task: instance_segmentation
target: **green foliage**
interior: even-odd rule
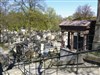
[[[95,55],[96,56],[100,56],[100,51],[96,51],[98,52],[92,52],[91,54]]]
[[[69,16],[67,17],[66,17],[62,20],[71,20],[69,21],[73,20],[73,16]]]
[[[10,0],[6,0],[3,2],[7,3],[5,4],[1,2],[0,3],[3,6],[1,7],[0,8],[0,26],[1,24],[4,28],[8,28],[10,30],[14,30],[19,31],[21,27],[22,28],[23,27],[29,30],[31,29],[38,30],[58,30],[59,28],[59,26],[58,26],[61,21],[62,18],[56,14],[55,10],[52,8],[48,8],[44,13],[45,6],[44,8],[45,4],[43,2],[45,1],[43,0],[16,0],[12,1],[12,3],[8,1]],[[9,9],[6,8],[9,7]]]
[[[48,20],[47,25],[48,30],[59,30],[59,26],[58,26],[62,19],[62,17],[56,14],[55,10],[54,9],[49,7],[46,12],[47,20]]]
[[[6,46],[2,43],[0,43],[0,47],[4,48],[2,49],[4,50],[8,50],[8,47]]]
[[[6,18],[8,22],[8,29],[13,30],[17,30],[18,32],[18,28],[19,29],[25,24],[24,17],[23,13],[19,12],[10,12],[7,16],[7,18]]]
[[[28,29],[29,27],[29,29],[44,30],[58,30],[59,28],[59,26],[58,26],[61,21],[61,17],[56,14],[55,11],[55,9],[54,11],[51,7],[51,9],[47,9],[49,10],[45,13],[42,13],[42,12],[38,10],[32,11],[28,11],[24,14],[23,12],[19,12],[11,11],[6,15],[2,15],[2,17],[0,17],[0,21],[1,20],[3,21],[1,22],[0,23],[1,24],[5,26],[10,30],[15,30],[19,31],[21,27],[22,28],[23,27]]]

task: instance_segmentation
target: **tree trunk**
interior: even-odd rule
[[[100,0],[98,0],[98,6],[97,13],[97,17],[95,29],[95,33],[93,43],[92,49],[96,49],[94,50],[99,49],[100,49]]]

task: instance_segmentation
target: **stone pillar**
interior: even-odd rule
[[[84,34],[84,41],[83,46],[83,50],[86,50],[86,48],[87,36],[88,35]]]
[[[93,42],[92,49],[97,50],[95,49],[100,49],[100,23],[98,24],[96,24],[95,31],[94,39]]]
[[[70,41],[71,51],[73,50],[74,46],[74,34],[75,33],[71,32],[71,37]]]
[[[100,0],[98,0],[98,4],[97,17],[95,28],[95,33],[93,42],[92,49],[95,50],[100,49]]]
[[[64,31],[60,31],[62,32],[61,37],[61,48],[64,48],[65,46],[64,39],[63,41]]]
[[[70,48],[70,32],[68,32],[68,48]]]

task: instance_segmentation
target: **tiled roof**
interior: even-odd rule
[[[91,22],[86,20],[83,20],[79,21],[64,21],[59,24],[59,26],[88,26],[90,23]]]

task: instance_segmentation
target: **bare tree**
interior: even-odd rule
[[[7,21],[6,17],[8,13],[10,8],[9,5],[10,5],[9,0],[0,0],[0,25],[2,25],[2,27],[6,28],[7,26],[8,21]]]
[[[95,29],[95,33],[93,42],[93,46],[92,49],[100,49],[100,0],[98,0],[98,4],[97,13],[97,17]]]
[[[14,0],[15,4],[20,7],[18,8],[25,12],[25,10],[32,11],[36,9],[36,8],[39,9],[44,10],[45,6],[44,7],[45,3],[44,5],[44,0]]]
[[[32,24],[32,19],[34,18],[31,18],[32,14],[37,12],[38,11],[42,11],[42,13],[45,9],[45,5],[44,0],[13,0],[14,2],[14,4],[13,4],[15,8],[16,8],[20,11],[23,12],[23,13],[27,20],[24,20],[28,22],[27,23],[31,26],[29,27],[28,28],[29,32],[30,31]]]
[[[89,19],[94,16],[94,12],[91,10],[91,6],[90,6],[86,4],[87,5],[81,6],[79,6],[76,10],[76,11],[73,15],[74,19]]]
[[[10,6],[9,0],[0,0],[0,14],[1,12],[6,15],[8,13],[9,9],[9,4]]]

